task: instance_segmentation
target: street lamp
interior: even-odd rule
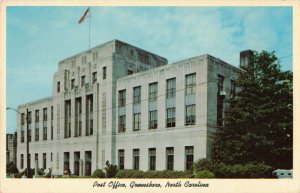
[[[27,178],[31,177],[30,176],[30,170],[29,155],[29,126],[28,107],[26,110],[26,134],[27,132],[26,139],[26,143],[27,159]],[[20,112],[16,109],[15,108],[7,107],[6,110],[13,110],[20,114],[23,114]]]

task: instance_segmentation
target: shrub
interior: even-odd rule
[[[6,166],[6,173],[9,174],[14,174],[19,173],[18,169],[14,163],[13,162],[9,162]]]
[[[214,171],[216,166],[216,163],[212,163],[214,162],[209,159],[205,158],[206,159],[200,159],[196,162],[193,165],[193,169],[194,173],[196,173],[200,171],[206,170],[210,171]]]
[[[138,170],[119,170],[116,176],[118,178],[192,178],[193,176],[193,174],[191,172],[187,171],[188,172],[180,171],[170,171],[166,170],[162,171],[146,171],[146,172]]]
[[[118,171],[117,166],[115,165],[110,164],[108,160],[106,162],[105,170],[107,179],[108,178],[114,178],[116,175]]]
[[[105,178],[105,174],[101,169],[97,169],[93,172],[92,177],[97,178]]]
[[[214,173],[211,172],[207,170],[203,170],[201,171],[200,171],[195,174],[195,178],[215,178],[215,177]]]
[[[145,174],[144,174],[145,172],[138,170],[133,170],[127,169],[125,170],[119,170],[117,174],[116,175],[117,178],[144,178]]]

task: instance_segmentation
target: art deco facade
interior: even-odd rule
[[[210,157],[212,138],[218,124],[222,124],[222,118],[225,106],[224,99],[235,96],[235,82],[240,70],[210,55],[203,55],[171,64],[164,58],[118,40],[113,40],[84,52],[68,58],[59,63],[58,69],[53,78],[53,96],[18,106],[18,111],[23,113],[18,116],[18,140],[17,165],[20,170],[26,168],[26,109],[29,109],[29,145],[31,168],[37,159],[40,168],[52,168],[53,175],[61,175],[65,169],[70,169],[74,175],[90,175],[97,168],[103,169],[107,159],[121,169],[158,170],[188,170],[196,159]]]

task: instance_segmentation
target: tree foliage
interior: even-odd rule
[[[215,136],[215,140],[213,146],[212,159],[217,162],[222,162],[226,164],[243,164],[251,162],[264,163],[275,168],[284,168],[288,169],[292,168],[292,163],[293,115],[292,84],[293,76],[290,71],[282,71],[279,64],[280,62],[273,52],[263,51],[259,53],[256,53],[247,66],[242,67],[242,71],[239,78],[236,82],[236,86],[241,89],[233,99],[229,99],[229,107],[225,112],[224,126],[219,128]]]

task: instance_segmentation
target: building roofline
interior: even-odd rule
[[[153,55],[164,59],[168,62],[168,59],[164,57],[158,55],[143,49],[128,43],[122,41],[117,39],[114,39],[109,41],[96,46],[88,50],[83,51],[79,53],[75,54],[60,61],[59,60],[59,64],[60,64],[66,61],[81,55],[85,53],[89,53],[93,51],[93,50],[97,48],[101,48],[106,46],[112,43],[115,44],[117,42],[133,47],[144,52],[145,52],[149,53]]]
[[[52,95],[51,97],[49,97],[33,101],[22,104],[17,107],[18,109],[21,108],[25,107],[29,105],[32,105],[44,102],[52,101],[53,99]]]

